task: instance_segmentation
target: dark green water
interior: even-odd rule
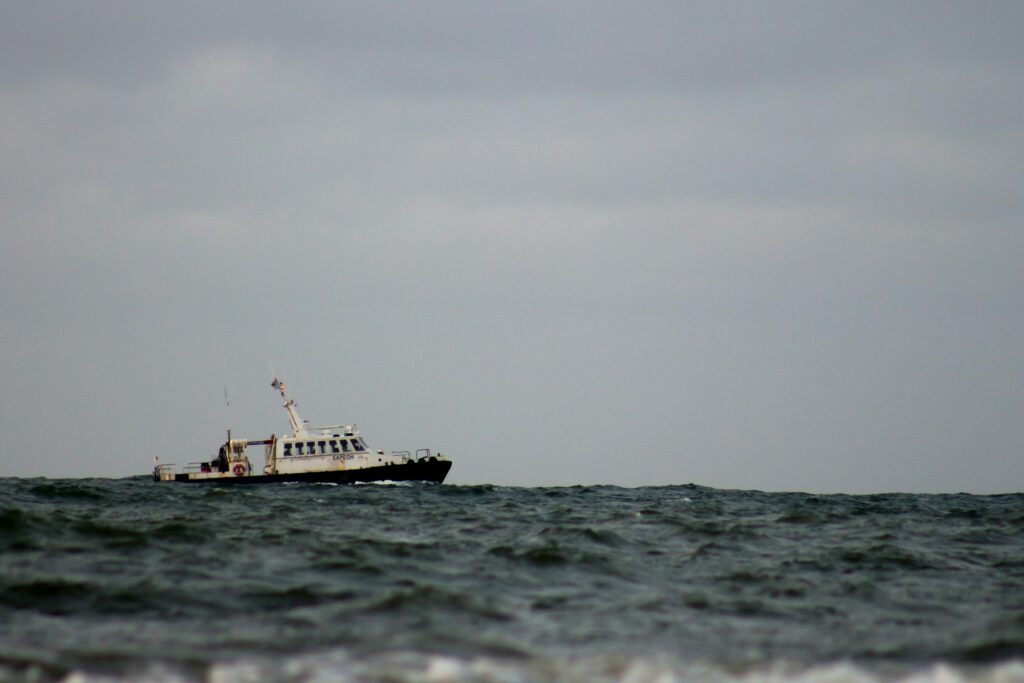
[[[521,488],[409,485],[381,486],[274,485],[225,489],[157,483],[140,478],[120,480],[0,480],[0,680],[146,681],[641,681],[855,683],[878,681],[1024,683],[1024,495],[989,496],[945,495],[824,496],[717,490],[692,486],[628,489],[611,487]]]

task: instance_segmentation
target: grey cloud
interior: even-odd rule
[[[464,2],[432,3],[175,3],[41,3],[12,3],[4,7],[2,40],[6,79],[20,80],[65,75],[106,82],[145,83],[184,53],[219,45],[254,44],[317,63],[337,83],[374,91],[426,94],[462,91],[496,94],[534,89],[571,91],[717,89],[768,82],[824,82],[859,72],[907,63],[936,62],[999,65],[1010,54],[1021,57],[1016,32],[1023,15],[1018,3],[989,3],[983,12],[959,3],[905,3],[872,7],[785,2],[770,7],[755,3],[690,4],[655,2],[626,6],[619,3],[517,3],[498,6]]]
[[[457,458],[453,480],[507,483],[678,483],[825,490],[1006,490],[1024,481],[1018,454],[1021,350],[1021,202],[1014,175],[1024,154],[1019,5],[900,4],[891,5],[619,4],[152,4],[6,4],[0,12],[0,196],[3,206],[0,258],[4,392],[0,426],[11,442],[26,443],[56,424],[81,455],[16,450],[0,457],[0,474],[121,475],[143,471],[153,450],[166,459],[198,459],[222,436],[222,384],[231,383],[236,430],[259,435],[284,425],[265,378],[271,359],[314,419],[357,419],[380,447],[439,446]]]

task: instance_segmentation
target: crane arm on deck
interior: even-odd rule
[[[285,384],[276,377],[274,377],[271,384],[272,387],[278,390],[284,400],[283,406],[287,411],[290,424],[293,430],[294,436],[298,437],[306,435],[305,421],[298,414],[295,408],[295,402],[286,395],[286,389]]]

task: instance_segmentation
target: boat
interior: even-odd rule
[[[389,481],[420,481],[442,483],[453,463],[440,453],[435,454],[429,449],[420,449],[415,452],[372,450],[354,424],[313,427],[297,413],[295,401],[288,397],[284,383],[274,376],[271,386],[281,394],[293,434],[254,440],[232,438],[230,429],[216,456],[209,461],[189,463],[180,470],[175,463],[161,464],[154,455],[153,480],[159,482],[226,484],[251,484],[283,482],[362,483]],[[263,450],[264,463],[261,469],[255,469],[246,451],[261,446]]]

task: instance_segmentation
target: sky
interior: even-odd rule
[[[1024,4],[1017,2],[366,2],[14,2],[0,3],[0,378],[0,477],[119,477],[148,473],[154,457],[184,465],[213,455],[226,430],[255,439],[286,432],[289,423],[269,380],[277,373],[312,424],[356,422],[373,449],[437,449],[455,461],[448,483],[514,485],[671,485],[824,492],[1014,492],[1024,490],[1024,40]]]

